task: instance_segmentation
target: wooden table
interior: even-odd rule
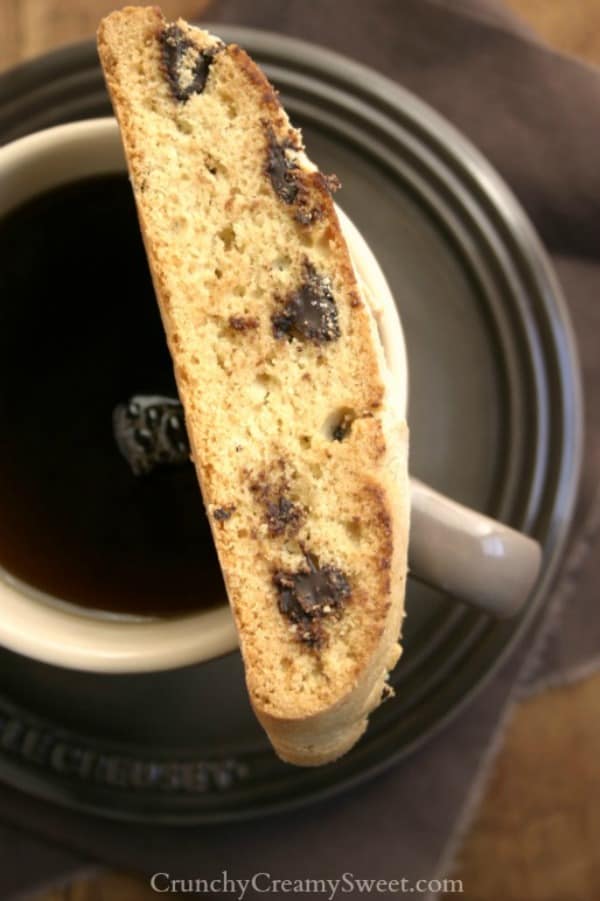
[[[572,686],[550,690],[519,705],[510,724],[504,745],[495,761],[482,803],[465,841],[454,877],[462,880],[465,891],[461,896],[466,901],[594,901],[600,897],[600,718],[594,715],[600,705],[600,674]],[[92,35],[100,17],[115,7],[114,0],[0,0],[0,66],[4,68],[57,46]],[[600,0],[507,0],[508,4],[553,46],[600,65]],[[38,897],[35,901],[141,901],[158,897],[145,882],[127,874],[104,873]],[[210,4],[210,0],[162,0],[161,5],[167,17],[197,18]]]

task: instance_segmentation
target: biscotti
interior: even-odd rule
[[[387,675],[397,661],[405,587],[408,523],[407,428],[392,405],[383,353],[342,236],[331,195],[337,184],[307,160],[299,130],[294,129],[266,77],[242,49],[183,22],[166,23],[158,9],[130,7],[104,18],[97,33],[100,57],[121,131],[147,253],[186,418],[191,449],[240,640],[250,701],[279,756],[290,762],[307,766],[331,761],[348,750],[366,729],[368,715],[388,692]]]

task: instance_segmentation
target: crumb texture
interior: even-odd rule
[[[239,635],[251,702],[280,756],[295,763],[314,764],[333,759],[349,748],[365,729],[367,713],[380,702],[389,668],[396,663],[404,593],[408,515],[406,461],[407,431],[388,405],[383,357],[370,312],[362,300],[332,201],[335,178],[324,176],[306,157],[300,132],[292,127],[270,83],[243,50],[184,22],[166,23],[157,8],[130,8],[112,14],[101,23],[98,39],[101,60],[122,134],[143,235],[185,414],[190,443]]]

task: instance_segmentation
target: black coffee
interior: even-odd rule
[[[134,476],[115,444],[112,428],[113,408],[135,394],[176,395],[174,379],[137,222],[131,189],[125,176],[107,176],[72,183],[41,196],[0,221],[0,565],[23,581],[65,600],[106,611],[168,615],[214,606],[225,599],[225,591],[193,467],[162,468],[142,478]]]

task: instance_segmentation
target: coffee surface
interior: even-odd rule
[[[176,395],[174,377],[142,243],[130,187],[124,175],[98,177],[62,186],[28,203],[0,221],[0,565],[24,582],[69,602],[106,611],[168,616],[214,606],[225,601],[225,590],[193,466],[161,468],[142,478],[134,476],[120,453],[113,437],[112,418],[114,407],[136,394]]]

